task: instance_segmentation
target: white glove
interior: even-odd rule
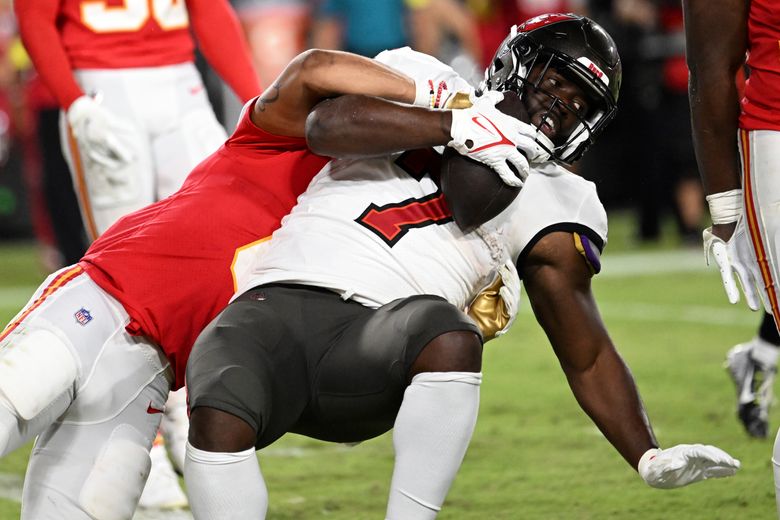
[[[534,139],[538,129],[500,111],[494,106],[503,99],[503,94],[495,91],[488,91],[479,97],[473,97],[473,105],[469,108],[458,110],[452,110],[451,141],[447,144],[463,155],[486,165],[494,170],[505,184],[515,187],[521,187],[530,170],[529,161],[538,162],[546,160],[546,154]],[[517,170],[516,176],[508,164],[510,164]]]
[[[730,303],[735,304],[740,300],[740,293],[735,282],[733,273],[736,273],[745,296],[748,307],[753,310],[758,310],[761,304],[759,296],[759,291],[763,294],[763,283],[752,245],[749,240],[745,229],[744,218],[740,217],[733,234],[727,242],[712,234],[711,227],[703,230],[703,242],[706,262],[708,266],[712,257],[720,271],[723,285]],[[767,312],[771,312],[771,308],[768,304],[769,300],[764,294],[764,304]]]
[[[81,152],[87,159],[99,164],[110,170],[118,169],[130,162],[133,158],[131,150],[116,137],[116,129],[125,125],[122,121],[103,107],[92,97],[85,95],[78,98],[71,104],[66,113],[66,117]]]
[[[676,488],[707,479],[733,476],[740,467],[740,461],[733,458],[722,450],[714,446],[698,444],[682,444],[666,449],[649,449],[641,458],[638,465],[638,472],[645,482],[652,487],[664,489]]]
[[[521,293],[521,282],[514,262],[510,258],[499,268],[499,275],[502,282],[502,286],[499,290],[499,295],[503,302],[506,313],[509,315],[509,319],[504,328],[496,332],[495,336],[497,337],[507,333],[515,320],[519,309]]]

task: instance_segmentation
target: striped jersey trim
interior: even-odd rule
[[[80,265],[75,265],[70,268],[62,271],[44,288],[40,296],[25,309],[13,322],[9,323],[0,335],[0,341],[4,340],[10,333],[18,327],[20,323],[24,321],[34,310],[41,306],[46,299],[76,277],[83,273],[83,269]]]

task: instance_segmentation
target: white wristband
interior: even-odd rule
[[[743,206],[742,189],[735,189],[729,191],[717,193],[706,196],[713,224],[729,224],[737,221],[742,212]]]
[[[651,448],[646,451],[640,459],[639,463],[637,468],[638,472],[643,479],[646,479],[647,467],[653,459],[661,450],[658,448]]]
[[[419,107],[432,108],[432,100],[433,94],[431,86],[426,82],[416,82],[415,86],[416,90],[416,96],[414,101],[414,105]]]

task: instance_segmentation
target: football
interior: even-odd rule
[[[496,216],[508,206],[519,194],[521,188],[513,188],[503,183],[497,173],[487,166],[460,154],[448,146],[443,153],[440,174],[441,188],[456,223],[463,232],[469,232]],[[512,92],[505,92],[503,100],[496,105],[500,111],[529,123],[529,116],[519,96]]]

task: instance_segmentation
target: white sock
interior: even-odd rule
[[[395,464],[391,485],[386,518],[390,520],[429,520],[435,518],[455,477],[464,457],[476,423],[479,403],[479,389],[482,377],[481,373],[457,372],[433,372],[417,374],[405,391],[403,401],[394,425],[393,440],[395,452]]]
[[[259,466],[254,448],[235,453],[227,453],[209,452],[197,449],[187,442],[184,470],[184,475],[190,501],[190,507],[195,519],[200,520],[244,519],[259,520],[265,519],[268,505],[268,493]]]

